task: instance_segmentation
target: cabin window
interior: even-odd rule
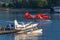
[[[14,27],[14,25],[11,25],[11,27]]]

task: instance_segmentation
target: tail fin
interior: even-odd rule
[[[23,21],[22,24],[18,24],[17,20],[14,20],[15,29],[19,28],[20,27],[25,27]]]
[[[18,24],[17,20],[14,20],[14,24],[17,25],[18,25]]]
[[[25,18],[28,19],[32,18],[31,14],[27,12],[25,15]]]
[[[27,11],[25,15],[30,15],[29,11],[28,13]]]

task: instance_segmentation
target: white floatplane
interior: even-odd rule
[[[20,30],[21,28],[21,31],[17,33],[21,33],[32,34],[42,34],[42,29],[38,29],[37,27],[38,23],[32,24],[32,22],[25,24],[22,22],[22,24],[18,24],[17,20],[14,21],[15,28],[16,30]]]

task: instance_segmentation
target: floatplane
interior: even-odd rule
[[[22,24],[18,24],[17,20],[13,21],[15,22],[14,26],[15,24],[15,29],[17,30],[21,30],[21,31],[17,33],[21,33],[32,34],[42,34],[42,29],[38,29],[37,27],[38,23],[32,24],[32,22],[25,24],[22,22]]]
[[[46,14],[41,13],[43,14],[41,14],[31,15],[30,12],[26,12],[24,18],[25,16],[25,18],[27,21],[31,19],[33,19],[37,21],[51,21],[49,19],[52,17]]]

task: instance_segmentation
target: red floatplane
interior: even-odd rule
[[[42,19],[41,20],[43,19],[44,20],[52,18],[48,15],[44,14],[40,14],[32,15],[28,12],[26,12],[25,17],[27,20],[32,19],[38,20]]]

